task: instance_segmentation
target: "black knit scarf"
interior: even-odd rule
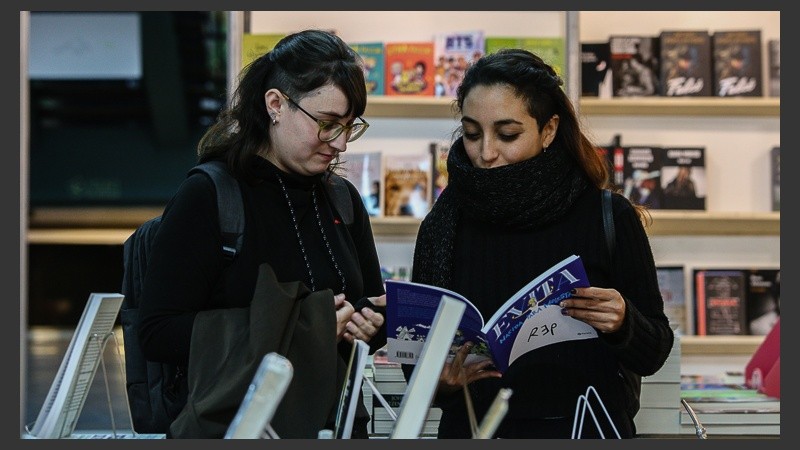
[[[509,227],[513,229],[531,229],[541,227],[562,217],[589,183],[577,164],[563,148],[552,144],[545,152],[527,160],[495,168],[485,169],[474,167],[467,156],[462,139],[458,139],[451,147],[447,162],[448,184],[430,212],[422,222],[418,235],[413,260],[413,281],[450,288],[455,233],[461,216],[502,227]]]

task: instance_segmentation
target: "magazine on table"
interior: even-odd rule
[[[443,296],[453,297],[467,305],[451,347],[451,358],[459,346],[469,341],[475,344],[466,362],[487,358],[492,359],[497,370],[505,372],[512,363],[523,354],[544,346],[564,341],[597,338],[597,331],[586,323],[562,314],[559,304],[562,300],[571,297],[573,288],[590,286],[581,258],[575,255],[571,255],[536,277],[509,298],[488,320],[484,320],[477,307],[465,297],[448,289],[403,280],[386,280],[388,347],[387,357],[390,362],[413,364],[417,362],[438,306]]]

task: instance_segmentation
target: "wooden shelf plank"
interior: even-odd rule
[[[699,116],[780,116],[780,99],[764,97],[735,97],[729,98],[707,97],[691,97],[675,98],[653,97],[641,97],[637,98],[622,98],[608,99],[584,98],[580,100],[580,112],[584,115],[621,115],[674,116],[678,115]]]
[[[122,243],[120,236],[126,237],[139,225],[150,218],[160,214],[161,208],[84,208],[38,211],[32,214],[31,227],[28,232],[28,243]],[[666,211],[651,211],[652,224],[645,228],[650,236],[713,235],[720,236],[741,235],[757,235],[780,236],[780,212],[760,212],[756,213],[738,212]],[[372,218],[373,233],[377,236],[417,236],[420,224],[420,219],[402,217],[395,218]]]
[[[681,354],[684,355],[752,355],[763,341],[766,336],[753,336],[749,335],[743,336],[706,336],[684,335],[680,337],[681,343]]]
[[[689,97],[677,98],[655,97],[639,97],[637,98],[615,98],[611,99],[583,98],[579,100],[579,111],[585,115],[616,115],[673,116],[677,115],[700,116],[757,116],[780,117],[780,98],[762,97],[734,97],[730,98],[708,97]],[[458,118],[453,98],[369,96],[365,117],[439,118]]]

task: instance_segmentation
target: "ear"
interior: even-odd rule
[[[542,133],[542,141],[543,147],[547,148],[551,145],[555,138],[559,123],[560,119],[558,115],[553,115],[547,122],[543,128]]]
[[[267,112],[271,118],[277,119],[280,115],[283,102],[283,95],[277,89],[271,88],[264,94],[265,98],[265,104]]]

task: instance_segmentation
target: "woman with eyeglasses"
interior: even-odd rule
[[[250,327],[264,327],[276,336],[275,351],[285,353],[294,367],[293,379],[270,425],[280,438],[316,438],[318,430],[335,428],[337,408],[353,343],[355,339],[369,343],[371,353],[385,344],[384,314],[385,294],[369,217],[354,184],[332,173],[347,144],[361,137],[370,125],[362,118],[368,100],[361,58],[340,38],[325,31],[307,30],[285,36],[276,46],[243,69],[232,101],[198,143],[199,161],[222,160],[241,188],[245,223],[243,248],[227,267],[220,249],[221,239],[214,185],[203,173],[188,176],[165,209],[149,261],[140,308],[141,320],[140,343],[147,360],[181,365],[186,375],[177,381],[176,395],[189,397],[184,416],[205,406],[191,397],[198,388],[193,383],[193,359],[214,358],[191,344],[201,337],[226,332],[205,327],[209,313],[249,307],[266,279],[270,279],[281,296],[291,290],[306,307],[312,302],[317,322],[306,322],[303,311],[289,323],[280,323],[270,314],[250,319]],[[221,437],[199,425],[188,426],[183,418],[179,428],[174,421],[167,437]],[[363,402],[359,402],[351,437],[366,438],[369,416]],[[299,335],[317,335],[317,348],[292,349]],[[230,408],[211,420],[224,423],[234,418]],[[350,201],[335,200],[337,188],[346,195]],[[218,379],[220,390],[232,380]],[[312,328],[309,324],[319,322],[325,326]]]

